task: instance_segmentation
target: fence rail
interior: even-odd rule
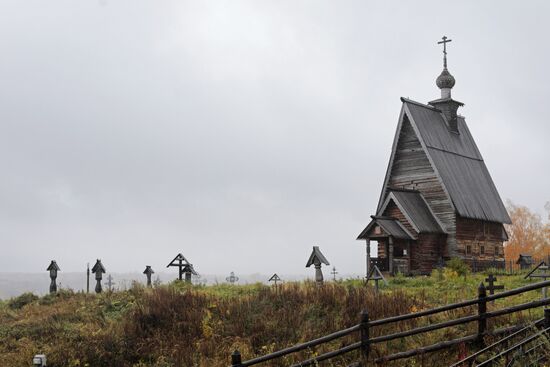
[[[462,343],[476,342],[483,347],[483,337],[490,335],[501,335],[521,330],[521,325],[497,330],[492,332],[487,331],[487,320],[496,317],[534,308],[550,305],[550,299],[544,299],[516,305],[493,311],[487,312],[487,302],[508,297],[543,288],[550,287],[550,280],[536,283],[488,296],[484,284],[479,285],[477,298],[418,312],[395,316],[377,320],[369,320],[368,310],[362,312],[359,324],[324,336],[319,338],[243,362],[239,351],[234,351],[231,356],[231,367],[248,367],[279,358],[335,340],[355,333],[359,333],[358,341],[346,346],[294,364],[292,367],[310,366],[322,361],[331,359],[360,349],[363,359],[367,362],[372,344],[398,339],[473,322],[477,322],[477,333],[457,339],[442,342],[432,345],[393,354],[375,359],[375,363],[411,357],[421,354],[447,348]],[[475,314],[395,333],[370,338],[370,328],[415,319],[461,308],[477,305],[477,313]],[[550,312],[545,309],[545,326],[550,324]]]

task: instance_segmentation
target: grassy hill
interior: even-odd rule
[[[477,287],[486,275],[469,275],[465,278],[446,268],[442,278],[437,276],[412,278],[396,277],[377,295],[371,286],[365,287],[358,281],[328,282],[321,288],[310,282],[288,283],[278,289],[259,284],[243,286],[192,286],[178,282],[149,289],[136,284],[128,291],[88,295],[64,290],[57,294],[42,297],[26,294],[0,303],[0,366],[28,366],[34,354],[43,353],[47,355],[49,366],[162,366],[207,367],[228,366],[230,353],[236,349],[240,350],[244,359],[249,359],[356,324],[361,310],[368,309],[371,320],[425,309],[457,301],[476,297]],[[403,350],[416,346],[424,345],[474,332],[475,324],[464,327],[433,332],[428,336],[414,337],[374,347],[374,354]],[[508,325],[540,317],[543,310],[533,310],[519,315],[503,317],[491,321],[490,326]],[[541,298],[539,290],[508,300],[498,301],[488,308],[499,308],[510,302],[518,303]],[[497,278],[509,289],[530,283],[519,276],[503,276]],[[457,351],[450,351],[433,356],[424,356],[424,363],[456,358]],[[425,322],[435,322],[444,318],[464,316],[466,311],[453,311],[452,315],[444,313]],[[333,366],[342,366],[358,357],[356,353],[334,362]],[[308,357],[328,349],[324,348],[304,352],[299,356]],[[391,364],[397,366],[421,365],[418,360]],[[338,347],[353,340],[344,338],[327,347]],[[419,325],[418,320],[400,324],[400,329]],[[285,359],[270,365],[275,366],[288,365],[291,359]]]

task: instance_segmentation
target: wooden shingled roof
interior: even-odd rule
[[[398,206],[400,210],[405,216],[409,222],[418,233],[445,233],[441,225],[421,193],[415,190],[395,189],[391,189],[385,201],[378,214],[381,215],[391,200]]]
[[[318,260],[318,262],[326,265],[330,265],[330,264],[326,258],[321,252],[318,246],[313,246],[313,249],[311,254],[307,262],[306,267],[310,267],[311,265],[316,263]]]
[[[357,238],[358,240],[362,239],[366,239],[375,238],[381,236],[371,233],[373,228],[377,225],[384,231],[384,236],[390,236],[397,239],[414,240],[415,238],[397,219],[389,217],[375,216],[371,216],[372,220],[362,232],[361,232]]]
[[[402,97],[403,111],[399,129],[406,114],[425,152],[458,214],[463,217],[502,223],[512,223],[509,216],[482,157],[463,117],[458,116],[458,134],[450,130],[443,114],[434,107],[416,102]],[[378,213],[386,198],[387,192],[383,192],[378,207]],[[385,186],[388,180],[387,175]]]

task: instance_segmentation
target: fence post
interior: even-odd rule
[[[545,328],[549,328],[550,326],[550,308],[545,308],[544,311],[544,320]]]
[[[240,353],[238,350],[235,350],[231,355],[231,367],[238,367],[242,366],[241,354]]]
[[[483,282],[481,282],[478,288],[478,315],[481,317],[478,321],[478,330],[477,341],[482,347],[483,343],[483,338],[487,328],[487,321],[486,317],[487,307],[486,295],[487,297],[486,289]]]
[[[366,365],[368,358],[370,346],[369,339],[369,318],[367,309],[361,312],[361,319],[360,323],[361,329],[360,328],[361,336],[361,347],[363,359]]]

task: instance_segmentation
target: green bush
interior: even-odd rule
[[[452,258],[446,263],[446,267],[453,270],[454,271],[460,276],[464,276],[465,277],[470,273],[470,269],[468,265],[462,260],[459,258]]]

